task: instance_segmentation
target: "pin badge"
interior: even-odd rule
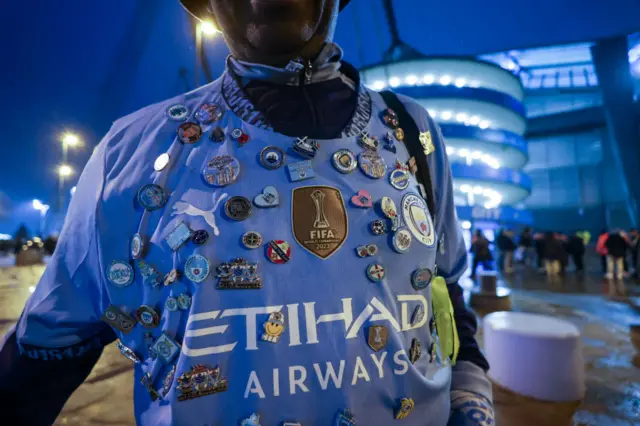
[[[202,172],[205,182],[210,185],[216,187],[222,187],[234,183],[240,172],[240,164],[236,158],[228,155],[214,156],[206,165]]]
[[[198,245],[202,245],[206,243],[209,237],[209,235],[207,231],[203,229],[199,229],[201,230],[197,230],[192,234],[191,239],[194,244]]]
[[[170,364],[180,352],[181,348],[176,342],[165,333],[163,332],[159,338],[154,342],[151,348],[156,353],[158,358],[165,364]]]
[[[188,310],[190,307],[192,302],[192,298],[190,294],[186,293],[182,293],[177,297],[177,302],[179,309],[184,310]]]
[[[217,289],[258,289],[262,288],[262,282],[261,278],[258,274],[258,263],[250,263],[242,258],[237,258],[231,262],[227,262],[220,264],[217,268],[218,273],[217,277],[219,280],[217,284]]]
[[[404,141],[405,135],[405,134],[402,128],[396,128],[394,134],[397,140],[402,141]]]
[[[149,353],[149,357],[154,360],[157,359],[157,354],[155,351],[154,347],[155,341],[156,341],[151,332],[145,332],[144,335],[144,342],[147,347]]]
[[[126,287],[133,283],[134,277],[134,270],[132,266],[127,262],[121,261],[113,261],[107,269],[106,273],[108,281],[114,285],[121,288]]]
[[[283,333],[285,328],[285,320],[283,312],[272,312],[269,316],[268,321],[263,325],[265,331],[262,335],[262,340],[272,343],[278,343],[280,337]]]
[[[180,221],[175,226],[169,233],[165,238],[167,244],[173,251],[177,251],[181,247],[192,237],[192,231],[184,222]]]
[[[409,359],[412,364],[415,364],[419,359],[421,355],[421,345],[420,341],[416,338],[413,338],[409,352]]]
[[[314,170],[310,161],[307,160],[293,163],[286,165],[289,173],[290,179],[293,182],[301,181],[307,179],[315,177]]]
[[[438,244],[438,248],[440,255],[444,255],[446,254],[445,237],[444,231],[440,236],[440,238]]]
[[[156,159],[154,163],[154,170],[158,172],[163,170],[169,163],[170,159],[170,157],[168,153],[164,153],[159,156]]]
[[[260,162],[266,169],[272,170],[279,169],[284,163],[286,156],[284,151],[278,147],[274,146],[267,146],[261,150],[260,155]]]
[[[209,137],[211,141],[215,142],[220,143],[224,142],[226,140],[226,136],[222,128],[218,126],[211,132],[211,133]]]
[[[399,121],[396,113],[392,109],[388,108],[382,112],[382,118],[386,125],[391,128],[394,129],[398,127],[399,125]]]
[[[380,206],[383,213],[387,218],[392,219],[398,216],[397,208],[395,202],[391,198],[387,197],[382,197],[380,202]]]
[[[341,173],[348,174],[352,172],[357,168],[358,164],[357,159],[354,153],[347,149],[340,149],[333,154],[331,158],[333,166]]]
[[[159,324],[160,318],[158,313],[151,307],[147,305],[142,305],[136,312],[136,318],[141,325],[146,328],[156,328]]]
[[[412,273],[411,280],[412,285],[415,290],[419,291],[425,289],[429,285],[431,281],[433,276],[432,271],[427,268],[419,268]]]
[[[204,256],[197,254],[193,254],[188,257],[186,261],[184,270],[186,275],[188,279],[195,283],[200,283],[204,281],[208,276],[210,271],[210,266],[208,260]]]
[[[178,131],[178,138],[182,143],[187,144],[193,144],[197,142],[201,137],[203,132],[201,127],[197,123],[191,122],[185,122],[179,126]]]
[[[404,224],[399,216],[397,216],[391,219],[392,226],[391,227],[392,232],[396,232],[397,231],[404,226]]]
[[[436,359],[437,354],[435,342],[431,342],[429,350],[430,359],[429,360],[430,363],[433,363]]]
[[[166,299],[165,303],[165,307],[168,311],[173,312],[177,311],[178,309],[177,299],[174,297],[170,296]]]
[[[272,186],[268,186],[263,189],[262,193],[258,194],[254,199],[254,204],[258,207],[262,208],[266,208],[275,207],[279,205],[279,193],[276,187]]]
[[[186,120],[189,115],[188,109],[182,104],[176,104],[169,106],[166,112],[169,119],[176,121],[182,121]]]
[[[390,184],[396,189],[400,190],[404,190],[408,188],[410,182],[409,178],[409,174],[406,170],[396,169],[390,173],[389,178]]]
[[[260,416],[254,413],[249,417],[250,418],[245,419],[241,422],[241,426],[261,426],[260,423]]]
[[[371,196],[368,191],[364,190],[359,190],[357,194],[351,197],[351,201],[354,206],[361,208],[371,208],[373,205]]]
[[[293,144],[292,147],[293,151],[304,158],[308,160],[313,159],[319,149],[319,145],[317,141],[313,140],[309,140],[307,136],[302,138],[298,138]]]
[[[416,161],[415,157],[411,157],[409,160],[408,165],[409,170],[411,174],[415,175],[416,174],[418,170]]]
[[[387,132],[385,136],[385,141],[384,148],[389,151],[395,154],[397,151],[396,145],[395,144],[395,140],[392,132]]]
[[[377,138],[370,136],[367,132],[363,132],[359,135],[358,139],[358,143],[362,148],[371,150],[375,150],[378,148],[379,144]]]
[[[262,244],[263,239],[260,233],[254,231],[250,231],[245,233],[242,237],[242,242],[245,247],[249,249],[254,249],[259,248]]]
[[[413,193],[406,193],[402,199],[402,212],[403,220],[407,227],[412,232],[413,236],[419,243],[432,248],[436,242],[434,227],[432,218],[430,214],[425,200],[418,195]]]
[[[202,124],[211,124],[212,122],[220,120],[222,118],[223,112],[221,108],[216,104],[202,104],[197,110],[195,114],[195,118]]]
[[[157,391],[153,388],[152,381],[153,381],[151,376],[150,373],[146,373],[142,376],[141,380],[141,384],[146,388],[149,393],[150,397],[152,401],[156,401],[159,397],[159,395]]]
[[[177,389],[180,393],[178,396],[178,401],[184,401],[225,391],[228,389],[228,382],[226,378],[222,378],[219,366],[212,368],[206,366],[202,364],[198,364],[192,367],[190,371],[184,373],[177,378]]]
[[[128,359],[136,364],[140,364],[141,362],[140,358],[136,355],[134,351],[126,346],[119,340],[118,340],[116,344],[118,348],[122,355],[126,357]]]
[[[395,164],[395,168],[399,170],[409,171],[409,166],[406,164],[401,162],[397,159],[396,158]]]
[[[240,196],[235,196],[228,199],[225,203],[224,207],[226,216],[230,219],[235,221],[239,221],[246,220],[251,214],[252,210],[252,206],[250,202],[247,198]]]
[[[176,269],[172,269],[171,271],[166,274],[163,281],[165,286],[168,286],[176,282],[180,277],[180,272]]]
[[[371,232],[375,235],[382,235],[386,233],[387,229],[385,223],[381,220],[377,219],[373,221],[372,221],[370,225]]]
[[[242,146],[246,144],[250,139],[248,134],[244,133],[241,133],[243,134],[239,137],[237,139],[239,146]]]
[[[377,254],[378,250],[377,246],[374,244],[370,244],[365,246],[360,246],[356,249],[358,256],[362,258],[367,257],[375,256]]]
[[[429,155],[435,151],[435,147],[434,147],[430,131],[425,131],[427,132],[420,132],[419,136],[419,140],[422,146],[425,155]]]
[[[371,178],[376,179],[382,178],[386,173],[386,166],[383,158],[376,151],[372,150],[366,150],[359,154],[359,164],[360,168],[365,175]]]
[[[424,186],[422,183],[418,183],[418,189],[421,197],[426,200],[427,198],[427,194]]]
[[[373,282],[381,282],[385,278],[386,274],[386,269],[380,264],[372,264],[367,267],[366,273],[369,279]]]
[[[395,417],[397,419],[402,419],[406,418],[409,414],[411,414],[414,408],[415,404],[413,399],[411,398],[402,398],[400,402],[400,406],[397,411]]]
[[[231,133],[231,137],[236,140],[237,140],[243,135],[243,131],[241,129],[237,128],[235,129],[233,129]]]
[[[145,210],[150,211],[154,211],[164,207],[168,199],[167,195],[163,188],[158,185],[154,184],[147,184],[142,187],[138,192],[137,197],[138,202]]]
[[[137,260],[136,263],[141,272],[143,279],[145,285],[150,285],[154,288],[160,284],[160,275],[158,271],[154,267],[148,263],[142,260]]]
[[[102,316],[101,319],[109,325],[117,329],[125,334],[130,333],[136,323],[136,319],[128,314],[122,311],[114,305],[110,305],[105,311]]]
[[[421,304],[417,306],[412,314],[410,325],[413,327],[417,324],[421,323],[424,319],[425,315],[425,312],[422,304]]]
[[[283,240],[271,240],[268,245],[267,252],[267,257],[272,263],[279,264],[287,263],[290,260],[291,250],[289,243]]]
[[[393,236],[392,240],[392,244],[395,251],[401,254],[407,253],[411,245],[412,240],[411,233],[405,228],[396,231]]]
[[[335,420],[335,426],[355,426],[356,424],[356,419],[352,412],[348,409],[346,409],[342,412],[338,412],[338,413]]]
[[[176,365],[174,364],[168,373],[163,381],[163,385],[162,396],[165,398],[172,386],[175,375],[176,369]]]
[[[368,334],[368,344],[376,353],[382,349],[386,346],[388,339],[388,330],[386,326],[378,325],[373,325],[369,327]]]

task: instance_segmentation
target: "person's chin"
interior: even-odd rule
[[[248,39],[255,49],[266,54],[281,55],[291,54],[301,51],[313,36],[314,30],[307,25],[301,25],[297,23],[282,21],[280,22],[272,22],[268,25],[250,25],[248,29]]]

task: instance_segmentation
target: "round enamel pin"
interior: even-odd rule
[[[157,157],[157,158],[154,163],[154,170],[159,172],[163,170],[168,164],[170,160],[169,154],[168,153],[164,153]]]
[[[284,164],[285,158],[285,152],[281,149],[275,146],[267,146],[261,150],[260,155],[260,163],[266,168],[270,170],[274,170],[280,168]]]
[[[339,172],[344,174],[348,174],[352,172],[357,168],[358,164],[357,158],[354,153],[347,149],[341,149],[332,154],[332,164]]]
[[[192,234],[191,238],[194,244],[198,245],[202,245],[208,241],[209,235],[207,231],[202,229],[201,230],[197,230]]]
[[[409,174],[406,170],[400,169],[395,169],[390,173],[389,178],[390,184],[396,189],[400,190],[404,190],[408,188],[410,182],[409,178]]]
[[[430,283],[433,276],[433,274],[431,270],[427,268],[419,268],[412,273],[411,278],[411,283],[413,288],[418,291],[425,289]]]
[[[238,140],[243,135],[243,131],[241,129],[237,128],[232,130],[231,135],[232,138]]]
[[[387,232],[387,228],[385,224],[382,220],[376,219],[376,220],[372,221],[370,225],[371,232],[375,235],[382,235],[386,233]]]
[[[134,277],[134,270],[132,266],[128,263],[123,261],[113,261],[108,267],[106,272],[108,281],[114,285],[118,287],[125,287],[133,283]]]
[[[218,105],[214,104],[202,104],[198,109],[195,114],[196,119],[203,124],[209,124],[213,122],[221,119],[223,114],[222,109]]]
[[[416,194],[408,193],[402,199],[402,214],[404,222],[413,236],[419,243],[432,248],[436,242],[434,227],[425,200]]]
[[[157,312],[151,307],[146,305],[142,305],[141,307],[137,309],[136,313],[136,317],[138,321],[143,327],[148,328],[156,328],[159,324],[160,318]]]
[[[145,256],[147,247],[147,243],[146,238],[142,237],[140,234],[136,233],[132,238],[130,247],[131,251],[131,254],[134,259],[139,259]]]
[[[187,310],[190,308],[192,300],[190,295],[187,293],[182,293],[178,296],[177,300],[178,306],[181,310]]]
[[[240,172],[240,164],[236,158],[228,155],[214,156],[205,166],[202,173],[205,181],[208,184],[215,187],[223,187],[235,182]]]
[[[197,254],[192,254],[186,261],[184,270],[186,275],[192,282],[199,283],[203,282],[208,276],[210,271],[210,266],[208,260],[204,256]]]
[[[154,184],[147,184],[142,187],[139,191],[137,195],[137,199],[139,204],[146,210],[151,211],[157,210],[163,207],[166,203],[168,199],[167,193],[165,192],[163,188],[158,185]]]
[[[386,270],[381,264],[372,264],[367,267],[366,273],[368,278],[373,282],[381,282],[385,278],[386,274]]]
[[[259,248],[262,244],[263,239],[260,233],[254,231],[250,231],[245,233],[242,237],[242,242],[245,247],[249,249],[254,249]]]
[[[360,153],[358,160],[360,168],[365,175],[371,178],[376,179],[382,178],[386,173],[386,166],[383,158],[379,155],[377,151],[368,149]]]
[[[278,264],[282,264],[287,262],[290,260],[291,250],[289,243],[283,240],[273,240],[269,242],[267,249],[267,256],[269,260],[273,263]]]
[[[169,107],[166,112],[168,118],[175,121],[183,121],[187,119],[189,112],[185,105],[181,104],[174,104]]]
[[[167,310],[172,312],[177,311],[178,307],[177,299],[171,296],[170,296],[166,299],[165,303],[165,307]]]
[[[410,233],[407,229],[403,228],[396,231],[393,236],[392,243],[393,247],[395,251],[401,254],[408,252],[411,245],[412,238]]]
[[[197,142],[201,137],[203,132],[201,127],[197,123],[191,122],[185,122],[179,126],[177,133],[180,141],[185,144],[193,144]]]
[[[228,199],[225,203],[224,207],[226,216],[230,219],[236,221],[241,221],[246,219],[250,216],[252,211],[252,207],[251,203],[247,198],[239,196],[235,196]]]

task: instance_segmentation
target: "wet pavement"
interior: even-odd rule
[[[640,285],[627,281],[625,290],[630,297],[611,297],[612,292],[621,290],[600,279],[598,271],[590,271],[581,277],[570,273],[561,281],[549,282],[545,276],[521,267],[517,272],[501,280],[500,285],[512,288],[512,310],[551,315],[572,322],[581,329],[586,372],[587,392],[573,417],[573,425],[596,426],[640,425],[640,368],[634,367],[634,351],[629,338],[629,324],[640,323]],[[111,425],[126,426],[133,425],[133,365],[122,356],[114,345],[110,345],[85,383],[73,394],[55,424],[85,426]],[[43,266],[0,269],[0,332],[4,333],[17,319],[30,293],[29,286],[35,286],[44,269]],[[562,407],[554,404],[535,402],[496,390],[497,425],[522,426],[556,426],[545,414],[556,413],[563,409],[573,410],[574,406]],[[466,289],[474,285],[469,279],[462,283]],[[482,343],[482,329],[477,337]],[[640,367],[640,355],[635,360]]]

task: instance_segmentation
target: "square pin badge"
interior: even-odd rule
[[[179,353],[181,349],[180,345],[165,333],[163,332],[161,336],[155,341],[151,348],[157,355],[157,356],[162,362],[166,364],[170,364],[175,358]]]
[[[315,173],[310,160],[303,161],[292,163],[287,165],[288,170],[291,181],[295,182],[315,177]]]

